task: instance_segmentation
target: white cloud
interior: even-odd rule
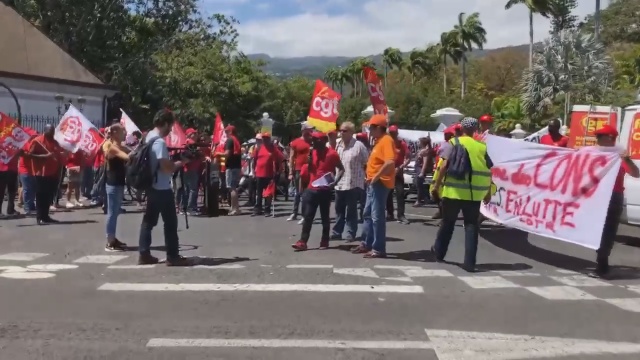
[[[523,6],[516,6],[508,11],[503,8],[507,0],[365,0],[356,2],[351,0],[349,12],[339,15],[328,15],[332,13],[317,8],[294,16],[276,18],[241,20],[240,30],[240,48],[247,53],[264,53],[274,56],[284,57],[307,56],[364,56],[379,53],[385,48],[391,46],[406,51],[438,41],[441,33],[450,30],[457,21],[457,17],[460,12],[470,13],[479,12],[484,26],[488,32],[486,48],[492,48],[529,43],[528,10]],[[537,15],[534,19],[534,34],[536,42],[548,36],[549,21]],[[579,6],[575,13],[581,19],[595,10],[593,1],[580,1]],[[333,10],[340,6],[340,0],[332,0]],[[303,3],[308,0],[296,0]]]

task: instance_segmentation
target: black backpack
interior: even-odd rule
[[[129,154],[130,161],[127,170],[126,177],[128,186],[137,190],[146,190],[151,188],[155,180],[157,169],[152,169],[150,160],[152,144],[161,137],[154,137],[140,146],[135,150]]]

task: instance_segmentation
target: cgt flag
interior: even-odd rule
[[[368,67],[364,67],[363,70],[364,77],[370,97],[370,101],[375,114],[388,115],[388,109],[385,98],[383,93],[382,88],[381,82],[376,72],[373,68]]]
[[[338,111],[339,102],[341,98],[341,95],[333,90],[326,84],[320,80],[316,80],[316,84],[310,108],[309,114],[306,122],[317,130],[324,132],[336,131],[336,122],[339,114]]]

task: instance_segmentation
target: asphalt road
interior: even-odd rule
[[[347,251],[351,245],[335,240],[330,249],[294,253],[289,245],[298,238],[301,226],[285,220],[291,204],[279,203],[277,218],[251,217],[190,218],[188,231],[180,219],[181,254],[197,258],[199,265],[192,268],[138,267],[136,250],[124,253],[105,253],[103,215],[98,209],[56,213],[53,217],[70,223],[36,227],[34,219],[0,220],[0,360],[47,359],[249,359],[298,360],[354,359],[487,360],[528,359],[637,360],[640,356],[640,246],[639,230],[624,226],[611,258],[616,279],[603,283],[580,274],[593,267],[593,251],[507,229],[487,227],[482,231],[478,259],[482,272],[470,276],[454,264],[437,264],[427,250],[433,243],[438,224],[427,220],[433,208],[407,208],[412,225],[388,224],[388,259],[368,260]],[[119,238],[135,247],[141,215],[132,211],[120,217]],[[447,261],[461,262],[464,250],[462,227],[455,232]],[[155,255],[162,257],[162,225],[154,233]],[[311,249],[319,243],[320,225],[313,226]]]

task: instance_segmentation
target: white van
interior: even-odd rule
[[[640,118],[636,119],[636,113],[640,113],[640,101],[635,104],[628,106],[622,109],[617,119],[622,119],[621,124],[618,129],[620,134],[618,140],[620,146],[627,149],[632,156],[633,162],[640,167],[640,154],[633,154],[630,148],[630,139],[635,138],[640,144]],[[625,176],[625,209],[623,213],[621,221],[628,224],[635,225],[640,225],[640,179],[634,178],[629,176]]]

